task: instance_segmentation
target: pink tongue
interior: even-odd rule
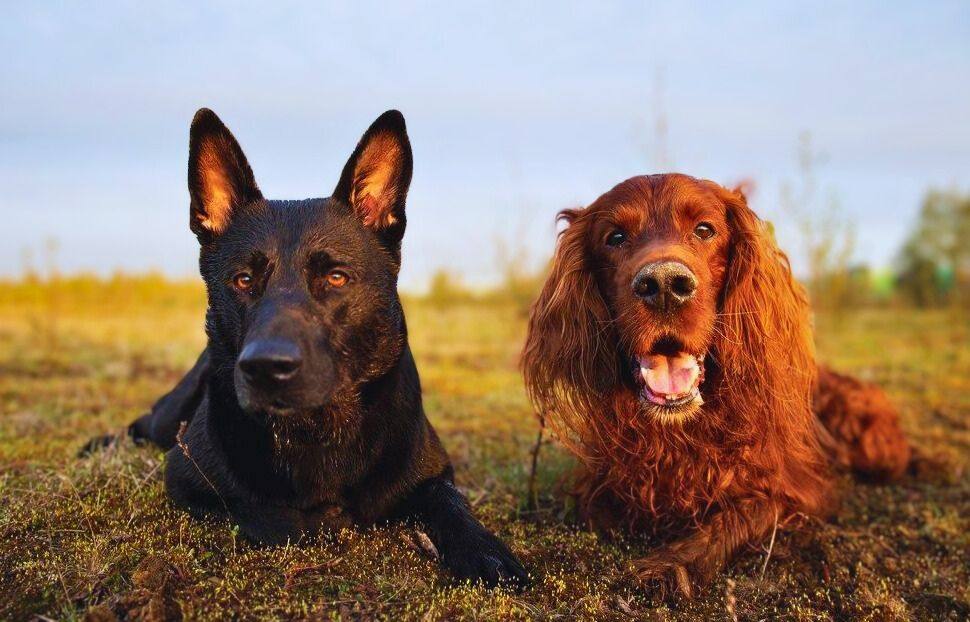
[[[699,368],[696,358],[686,353],[682,352],[673,357],[669,357],[661,355],[647,355],[640,360],[641,372],[643,378],[649,388],[654,394],[668,396],[682,395],[688,393],[692,388],[699,374]]]

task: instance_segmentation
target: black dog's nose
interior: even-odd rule
[[[302,363],[302,356],[299,346],[292,341],[280,339],[261,339],[247,344],[242,350],[238,362],[240,368],[249,381],[256,383],[284,382],[295,376]]]
[[[682,305],[692,298],[697,288],[697,278],[688,267],[682,263],[675,261],[659,261],[645,265],[634,278],[632,285],[634,293],[648,305],[660,311],[667,311],[672,310]]]

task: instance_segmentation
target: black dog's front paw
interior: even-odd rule
[[[470,510],[464,497],[452,483],[449,473],[427,481],[416,490],[410,500],[412,516],[418,517],[428,531],[428,535],[440,554],[442,564],[452,572],[459,581],[485,585],[490,588],[498,586],[522,589],[529,585],[528,573],[507,546],[475,519]]]
[[[482,528],[479,533],[471,534],[464,541],[455,543],[442,552],[442,562],[456,577],[459,581],[466,581],[492,588],[500,586],[519,590],[529,586],[529,576],[525,569],[512,552],[497,538]]]

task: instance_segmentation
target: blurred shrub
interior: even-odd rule
[[[970,246],[967,242],[970,237],[970,193],[964,193],[957,190],[931,190],[924,197],[919,216],[914,228],[900,251],[897,261],[896,284],[899,295],[907,302],[923,307],[951,304],[958,306],[970,306]]]
[[[514,307],[517,314],[522,317],[527,317],[532,305],[538,294],[548,271],[544,268],[539,270],[508,270],[503,274],[503,278],[495,287],[483,292],[481,298],[483,302],[500,305],[508,305]]]
[[[817,170],[826,158],[813,147],[811,134],[805,131],[800,135],[796,155],[798,170],[797,183],[787,182],[782,186],[781,203],[798,227],[801,234],[802,250],[808,269],[806,285],[814,308],[830,312],[837,318],[845,308],[861,303],[864,297],[856,288],[860,285],[860,273],[854,271],[851,260],[855,247],[855,225],[845,213],[835,194],[831,192],[826,200],[820,200]]]
[[[495,258],[500,278],[497,282],[485,288],[473,289],[464,284],[459,275],[447,269],[441,268],[435,271],[430,280],[428,292],[423,296],[413,297],[440,308],[469,303],[480,305],[511,306],[519,316],[526,317],[533,302],[536,298],[547,273],[547,267],[544,263],[541,268],[535,268],[529,260],[528,250],[520,236],[507,240],[500,238],[496,240]]]
[[[427,294],[423,297],[424,301],[436,307],[443,308],[467,302],[473,299],[473,293],[463,285],[460,276],[444,268],[439,268],[431,277]]]
[[[106,278],[95,274],[82,274],[62,276],[55,272],[51,276],[43,278],[29,271],[22,279],[0,279],[0,311],[14,307],[21,311],[56,314],[59,308],[69,309],[74,313],[108,313],[121,312],[141,308],[147,304],[162,308],[187,307],[205,309],[205,288],[199,279],[170,279],[158,273],[133,275],[118,273]]]

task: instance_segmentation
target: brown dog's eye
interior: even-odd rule
[[[712,225],[708,223],[704,222],[697,225],[694,230],[694,234],[699,238],[703,240],[707,240],[715,235],[715,231]]]
[[[233,277],[233,284],[235,288],[241,291],[247,291],[252,287],[254,280],[252,274],[248,272],[241,272]]]
[[[338,270],[331,270],[326,276],[327,283],[330,287],[339,288],[347,284],[349,277],[345,272]]]
[[[614,247],[618,246],[622,244],[626,241],[626,234],[620,230],[616,230],[611,232],[607,238],[606,241],[607,246]]]

